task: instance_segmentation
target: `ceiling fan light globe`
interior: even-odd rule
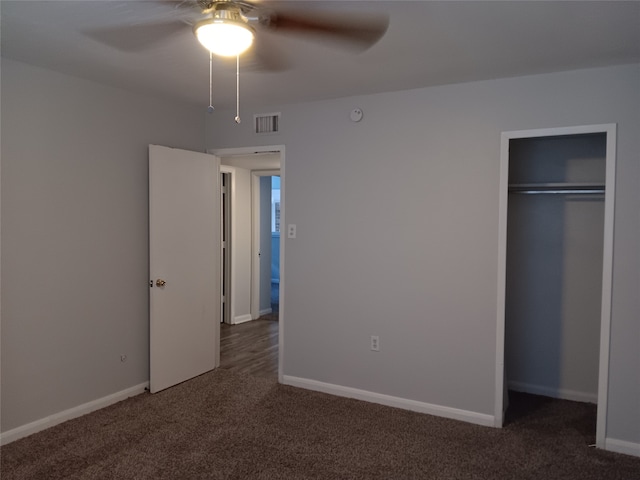
[[[221,21],[211,20],[197,24],[194,30],[196,37],[204,47],[216,55],[228,57],[239,55],[245,51],[252,45],[254,37],[253,33],[249,27],[238,22]]]

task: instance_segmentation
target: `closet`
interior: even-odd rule
[[[508,139],[508,198],[507,202],[504,348],[505,384],[512,390],[565,399],[597,403],[598,389],[603,288],[603,258],[605,233],[605,184],[607,168],[607,132]]]

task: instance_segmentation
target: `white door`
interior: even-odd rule
[[[149,145],[149,228],[150,264],[150,391],[154,393],[214,369],[219,363],[220,281],[220,191],[219,158],[207,154]]]

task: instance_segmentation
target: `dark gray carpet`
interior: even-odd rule
[[[271,380],[218,370],[154,395],[144,394],[4,446],[0,450],[2,480],[26,479],[433,479],[640,480],[640,459],[589,448],[594,432],[594,406],[579,403],[547,400],[531,396],[513,395],[513,405],[528,403],[527,408],[514,408],[509,424],[503,429],[488,428],[280,385]]]

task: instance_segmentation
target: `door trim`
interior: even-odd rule
[[[596,446],[605,450],[609,370],[612,286],[615,185],[616,143],[617,125],[613,124],[592,125],[556,128],[513,131],[506,131],[501,133],[500,163],[498,245],[498,268],[497,311],[494,410],[495,426],[502,427],[504,419],[504,376],[506,277],[507,222],[508,189],[509,143],[511,139],[597,133],[606,133],[606,160],[604,236],[603,257],[600,344],[598,385],[597,423],[596,432]]]
[[[260,153],[280,153],[280,175],[281,181],[280,205],[281,225],[286,225],[286,175],[285,145],[269,145],[265,146],[257,146],[211,149],[206,151],[219,157],[237,155],[248,155]],[[280,253],[280,280],[279,303],[279,333],[278,356],[278,379],[279,383],[283,383],[284,348],[285,330],[286,323],[285,318],[286,312],[285,305],[286,291],[285,260],[286,244],[281,236]]]
[[[232,260],[233,251],[232,250],[232,243],[236,233],[236,217],[235,210],[232,205],[236,187],[236,168],[231,166],[224,165],[220,165],[220,174],[229,174],[229,183],[227,186],[227,200],[230,204],[229,213],[229,223],[230,227],[228,233],[227,249],[228,263],[228,269],[226,281],[228,282],[226,286],[226,304],[228,312],[227,315],[228,323],[232,325],[235,318],[235,309],[233,301],[233,296],[232,283],[236,275],[235,270],[235,264]]]

